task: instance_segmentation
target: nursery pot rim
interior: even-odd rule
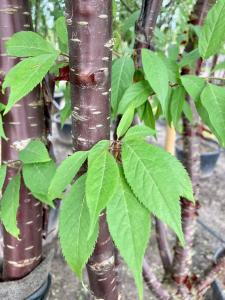
[[[200,141],[205,141],[211,144],[213,144],[218,148],[213,151],[209,151],[200,153],[201,156],[215,155],[220,153],[221,151],[221,149],[218,142],[209,138],[200,138]],[[176,139],[176,149],[180,150],[178,151],[183,151],[183,148],[178,145],[178,142],[183,139],[181,136],[177,138]]]

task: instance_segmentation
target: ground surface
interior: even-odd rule
[[[201,206],[199,212],[199,220],[203,222],[213,230],[219,234],[225,241],[225,222],[224,223],[225,209],[224,201],[225,193],[225,152],[222,150],[218,163],[212,176],[208,178],[201,178],[201,187],[200,200]],[[78,280],[77,280],[64,261],[60,253],[59,247],[57,242],[56,249],[57,249],[52,268],[53,284],[49,300],[59,300],[63,299],[68,300],[83,300],[88,299],[88,290],[84,287],[87,283],[87,277],[83,286]],[[220,247],[225,246],[225,242],[223,243],[203,229],[203,228],[199,223],[197,226],[197,232],[194,244],[194,270],[197,274],[200,270],[204,269],[213,258],[215,253]],[[120,274],[121,287],[123,295],[123,299],[136,300],[137,296],[136,291],[132,277],[126,266],[121,261]],[[160,262],[157,253],[157,249],[155,243],[154,233],[153,233],[147,253],[147,258],[153,269],[156,269],[157,273],[160,274]],[[70,146],[66,146],[56,142],[56,155],[58,160],[60,160],[68,154],[71,150]],[[145,294],[144,299],[155,299],[145,287]],[[160,126],[160,136],[158,140],[159,142],[163,140],[163,126]]]

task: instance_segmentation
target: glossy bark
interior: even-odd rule
[[[37,266],[41,260],[42,252],[42,206],[40,202],[34,199],[24,185],[22,180],[20,192],[20,203],[17,217],[18,225],[20,229],[20,237],[18,240],[13,237],[4,230],[3,232],[4,238],[4,251],[3,274],[3,278],[9,280],[22,278]],[[5,186],[14,174],[18,173],[18,169],[14,163],[15,160],[18,160],[18,151],[24,148],[32,138],[42,138],[44,135],[44,126],[43,103],[40,99],[39,89],[37,88],[31,93],[16,104],[10,112],[3,118],[5,131],[8,141],[2,140],[2,161],[9,164]],[[7,56],[4,45],[5,41],[9,39],[12,34],[22,30],[31,30],[31,23],[30,12],[28,6],[28,1],[22,0],[0,0],[0,80],[2,81],[5,75],[19,60]],[[9,91],[4,95],[0,95],[3,103],[7,102]]]
[[[99,141],[110,138],[110,84],[111,64],[112,34],[111,29],[112,15],[111,0],[66,0],[66,16],[69,35],[70,65],[70,75],[72,99],[72,117],[73,151],[88,150]],[[104,212],[100,217],[100,230],[99,235],[94,252],[87,265],[91,291],[96,298],[111,300],[118,299],[117,281],[115,273],[114,248],[112,241],[110,237]]]

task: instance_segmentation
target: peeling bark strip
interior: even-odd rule
[[[4,252],[3,275],[4,280],[9,280],[22,278],[34,269],[41,261],[42,249],[42,205],[37,205],[38,202],[33,198],[22,182],[20,193],[20,204],[17,219],[20,230],[20,239],[18,240],[13,237],[4,230]],[[13,161],[18,160],[18,151],[24,148],[32,138],[38,138],[42,137],[44,130],[43,126],[44,122],[43,109],[40,103],[40,98],[39,89],[36,89],[22,100],[4,117],[4,127],[8,141],[2,141],[2,161],[6,163]],[[6,56],[4,45],[5,41],[14,33],[23,30],[31,30],[31,22],[30,13],[28,7],[28,1],[24,0],[0,0],[0,83],[2,82],[4,74],[8,72],[10,68],[14,66],[19,60]],[[6,185],[12,176],[16,175],[18,168],[8,167]],[[8,92],[4,96],[0,94],[2,103],[7,103]],[[37,124],[37,126],[32,126],[32,124]]]
[[[175,253],[173,263],[173,277],[178,284],[186,284],[190,288],[192,284],[190,277],[190,268],[192,264],[192,251],[194,237],[196,229],[197,205],[190,202],[185,199],[182,199],[182,212],[183,230],[186,243],[185,249],[180,246],[178,241],[175,249]],[[187,170],[192,181],[195,198],[196,202],[198,200],[199,190],[200,159],[199,143],[199,139],[197,136],[197,125],[199,121],[196,116],[195,127],[183,116],[183,135],[184,165]],[[205,17],[210,7],[216,0],[198,0],[190,17],[190,23],[194,25],[202,25]],[[188,42],[185,51],[190,52],[195,48],[196,40],[192,38]],[[196,68],[196,74],[198,74],[202,63],[199,61]],[[188,69],[183,69],[181,73],[187,74],[192,71]],[[191,100],[187,96],[187,101]]]
[[[140,15],[135,27],[135,33],[136,35],[134,47],[135,52],[134,57],[135,63],[137,68],[141,66],[141,49],[146,48],[148,49],[152,47],[150,43],[153,36],[154,29],[156,25],[156,23],[162,4],[163,0],[143,0]]]
[[[88,150],[99,141],[105,139],[109,139],[110,135],[109,121],[110,119],[109,106],[111,62],[112,38],[111,29],[112,15],[111,0],[66,0],[66,17],[69,35],[70,63],[70,75],[72,99],[72,127],[74,151],[83,150]],[[97,299],[115,300],[119,298],[117,287],[117,282],[115,273],[114,252],[114,247],[111,240],[106,222],[105,213],[100,216],[100,228],[99,237],[94,252],[87,265],[91,291]]]

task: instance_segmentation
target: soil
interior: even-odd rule
[[[224,239],[224,243],[207,231],[198,222],[196,236],[194,242],[193,271],[198,275],[211,263],[217,250],[223,246],[225,247],[225,237],[223,233],[225,232],[225,224],[224,220],[225,212],[224,198],[225,184],[224,175],[225,177],[225,153],[223,149],[214,171],[210,178],[201,178],[200,185],[201,189],[200,198],[199,220]],[[87,286],[88,282],[85,274],[84,279],[84,284],[80,283],[66,264],[60,252],[61,251],[57,240],[55,244],[56,252],[52,267],[52,287],[49,300],[84,300],[88,299],[89,294]],[[122,299],[128,300],[138,300],[135,286],[130,272],[125,264],[121,261],[119,273],[119,278],[121,283]],[[146,255],[147,260],[151,265],[151,269],[154,270],[159,277],[162,275],[162,271],[155,240],[154,232],[153,230],[152,235]],[[54,138],[57,159],[60,161],[71,152],[71,147],[67,145],[62,145]],[[164,138],[164,125],[158,125],[159,132],[157,142],[162,145]],[[145,286],[145,292],[144,299],[156,299]],[[172,247],[174,243],[174,236],[170,233],[167,234],[171,242]],[[209,292],[207,299],[213,299]],[[55,132],[54,136],[57,136]]]

